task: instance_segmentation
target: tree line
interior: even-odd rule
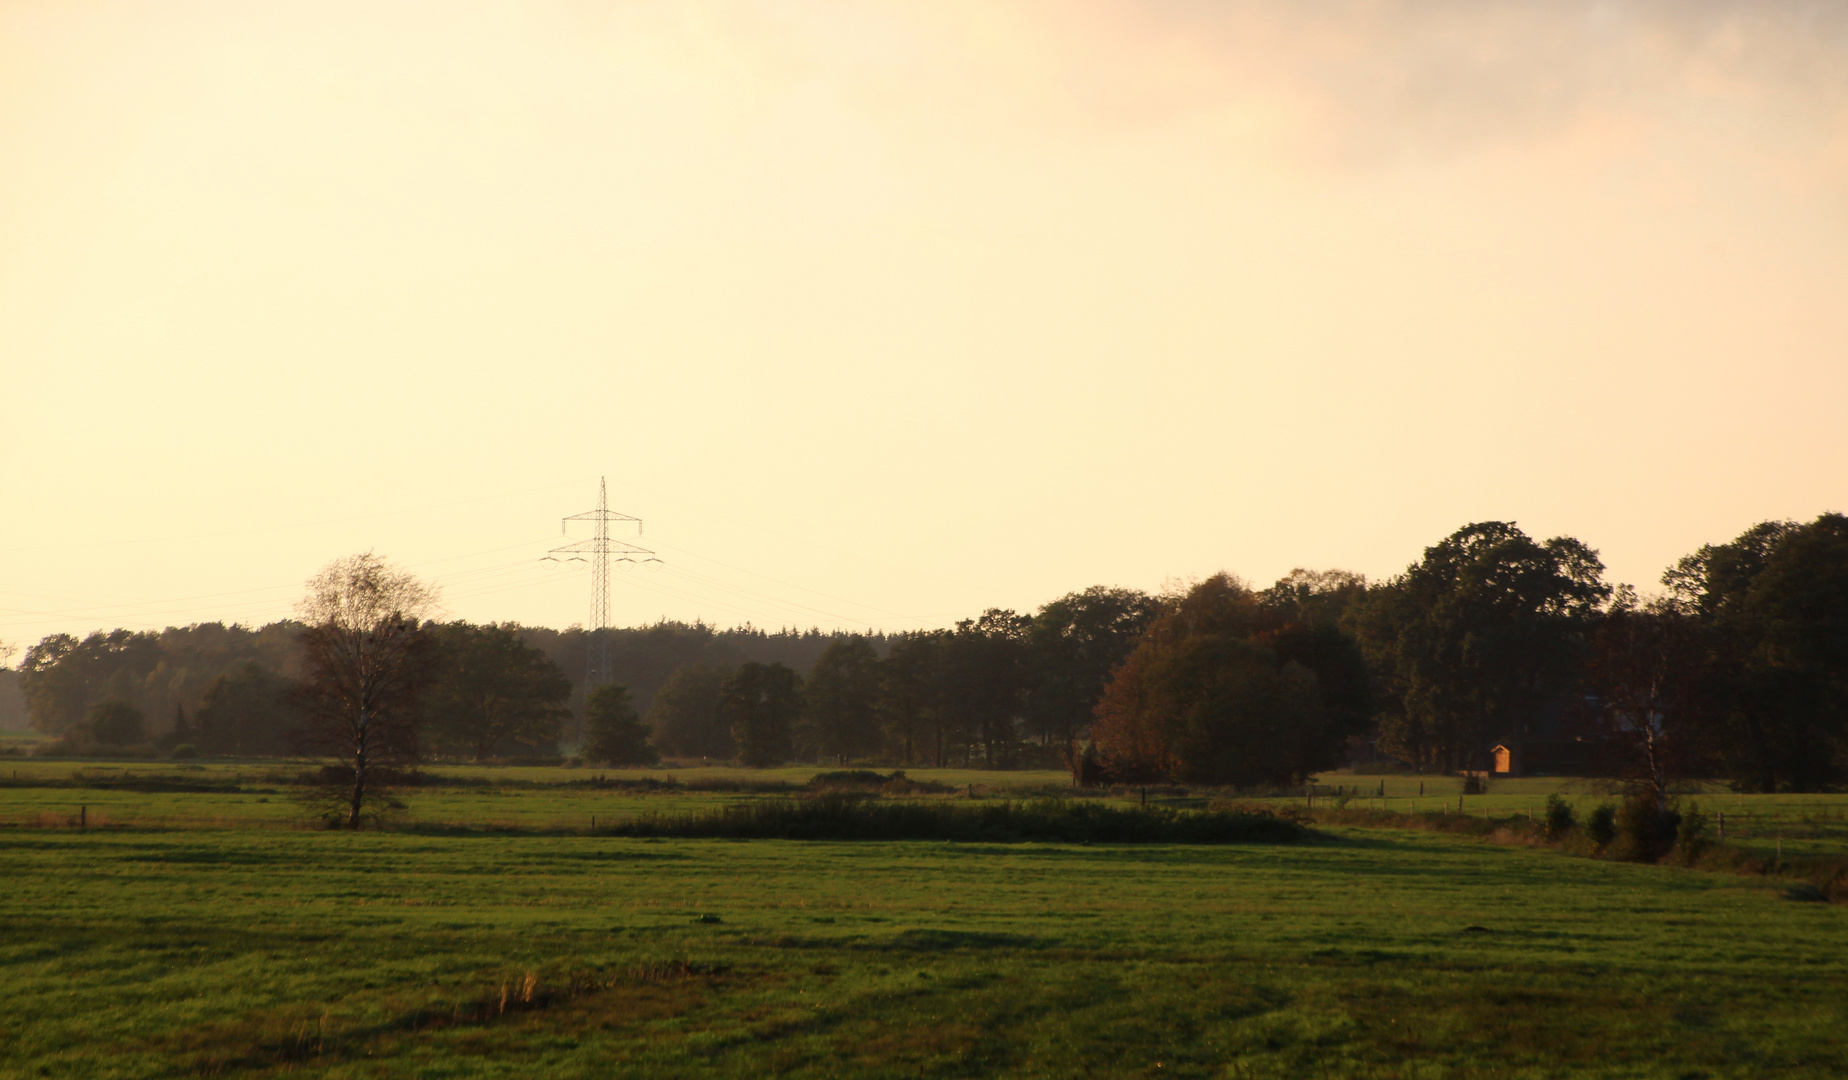
[[[1403,572],[1379,583],[1345,571],[1297,571],[1261,590],[1223,573],[1163,595],[1098,586],[1062,597],[1029,614],[995,609],[946,629],[886,635],[735,631],[667,623],[617,633],[618,684],[585,695],[567,674],[580,666],[588,635],[506,625],[419,622],[418,754],[485,759],[574,751],[593,761],[644,764],[664,756],[772,764],[783,761],[1070,768],[1081,783],[1175,781],[1245,786],[1294,784],[1346,760],[1382,759],[1420,770],[1628,774],[1662,791],[1676,776],[1722,776],[1754,791],[1815,790],[1848,780],[1848,518],[1828,513],[1809,523],[1768,522],[1677,561],[1652,598],[1607,582],[1597,552],[1574,538],[1533,539],[1509,522],[1472,523],[1431,546]],[[206,753],[279,754],[300,722],[308,623],[49,638],[29,650],[19,676],[35,725],[79,743],[133,735],[129,711],[173,710],[158,738]]]
[[[305,623],[293,618],[253,627],[207,623],[154,631],[113,630],[85,635],[52,634],[28,649],[18,671],[0,671],[23,704],[22,725],[58,737],[72,750],[144,744],[166,750],[184,744],[208,755],[259,757],[289,753],[289,733],[300,718],[285,694],[301,672]],[[747,661],[781,662],[804,671],[836,635],[817,630],[729,628],[666,621],[648,626],[586,632],[507,624],[430,623],[434,667],[440,686],[482,677],[500,663],[503,677],[530,682],[504,688],[502,693],[537,700],[560,721],[554,733],[546,722],[514,724],[517,730],[489,741],[453,717],[454,692],[439,692],[432,697],[431,750],[447,756],[554,756],[560,741],[577,742],[584,695],[581,677],[590,645],[607,637],[615,674],[644,711],[658,688],[679,668],[691,665],[730,670]],[[125,705],[138,718],[130,742],[99,743],[89,730],[91,712],[106,703],[121,716]],[[532,671],[539,661],[550,661],[548,677],[537,680]],[[554,699],[560,679],[566,689],[562,703]],[[488,728],[507,726],[497,717]]]

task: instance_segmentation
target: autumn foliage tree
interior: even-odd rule
[[[1345,739],[1363,728],[1368,714],[1364,668],[1354,644],[1331,627],[1318,629],[1280,621],[1248,588],[1228,574],[1218,574],[1173,600],[1107,685],[1092,726],[1096,755],[1106,777],[1130,782],[1167,779],[1190,783],[1239,786],[1290,783],[1338,763]]]

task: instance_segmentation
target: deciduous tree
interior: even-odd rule
[[[1658,811],[1667,811],[1670,783],[1693,772],[1700,761],[1698,730],[1703,700],[1703,648],[1699,627],[1692,615],[1665,598],[1642,604],[1628,586],[1623,586],[1610,610],[1597,620],[1588,651],[1586,688],[1602,703],[1611,746],[1619,755],[1618,768],[1652,798]]]
[[[1357,649],[1331,627],[1311,629],[1290,624],[1266,630],[1266,612],[1247,588],[1229,575],[1219,574],[1198,584],[1157,619],[1105,689],[1093,727],[1096,755],[1106,777],[1132,782],[1166,778],[1192,783],[1242,785],[1290,783],[1338,763],[1343,742],[1366,720],[1365,684]]]
[[[615,766],[634,766],[651,765],[659,761],[659,753],[648,741],[651,728],[641,723],[630,701],[627,688],[618,684],[606,684],[595,688],[586,697],[584,758],[594,763]]]
[[[432,659],[429,691],[423,700],[430,743],[447,752],[464,754],[478,761],[515,752],[555,751],[563,721],[568,719],[572,685],[561,669],[542,652],[523,643],[517,626],[456,622],[430,627]]]
[[[789,761],[793,750],[793,727],[801,708],[801,679],[795,672],[779,663],[762,664],[753,662],[743,665],[722,684],[719,714],[728,722],[742,764],[756,768],[766,768]]]
[[[959,746],[963,763],[993,767],[1011,765],[1020,737],[1026,705],[1029,618],[1004,609],[988,609],[979,619],[961,621],[940,643],[938,677],[943,680],[937,692],[938,717],[951,744]]]
[[[817,660],[803,686],[801,721],[798,732],[801,749],[821,759],[832,759],[843,766],[848,759],[874,752],[879,746],[880,659],[871,643],[863,637],[851,636],[835,640]]]
[[[1601,581],[1603,567],[1594,551],[1571,537],[1534,542],[1511,522],[1469,524],[1431,548],[1401,576],[1370,590],[1351,620],[1388,694],[1381,722],[1381,745],[1407,760],[1448,770],[1484,767],[1486,752],[1495,740],[1506,740],[1518,753],[1540,713],[1566,693],[1579,677],[1586,632],[1610,590]]]
[[[86,723],[88,734],[96,743],[106,747],[118,748],[142,742],[146,734],[144,713],[131,703],[120,700],[110,700],[99,703],[90,710]]]
[[[394,773],[417,762],[420,701],[428,668],[428,642],[420,620],[436,606],[435,590],[369,552],[335,560],[308,582],[308,593],[297,609],[307,628],[302,635],[303,669],[293,697],[305,714],[301,749],[327,759],[318,804],[331,824],[356,830],[390,804],[388,788]]]
[[[648,711],[648,721],[652,727],[655,746],[668,755],[720,759],[730,759],[736,750],[728,724],[720,715],[719,707],[724,674],[714,668],[697,664],[687,664],[676,668],[653,698]]]
[[[1026,718],[1031,732],[1042,744],[1059,747],[1069,760],[1087,730],[1098,701],[1113,671],[1128,657],[1160,606],[1154,598],[1137,590],[1096,586],[1049,602],[1034,615],[1028,634]]]
[[[880,712],[888,750],[907,766],[924,759],[940,768],[945,764],[948,748],[943,722],[941,696],[944,641],[949,635],[943,631],[920,631],[897,636],[880,668],[881,682]]]
[[[246,662],[232,672],[218,677],[206,690],[194,720],[198,749],[207,754],[237,756],[264,756],[282,754],[299,738],[300,714],[291,701],[291,681],[253,662]],[[181,718],[176,717],[176,732]]]
[[[1764,522],[1727,544],[1706,546],[1680,561],[1663,579],[1673,598],[1701,624],[1706,649],[1702,740],[1739,786],[1762,791],[1826,789],[1848,779],[1848,518],[1831,512],[1810,523]]]

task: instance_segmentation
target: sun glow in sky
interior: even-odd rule
[[[0,639],[28,644],[47,632],[280,618],[329,558],[371,548],[443,586],[450,616],[566,626],[587,617],[587,578],[539,560],[607,474],[612,506],[641,518],[667,569],[617,578],[615,618],[907,630],[1106,583],[1143,587],[1226,569],[1262,584],[1299,565],[1389,575],[1466,521],[1511,518],[1536,535],[1572,534],[1601,550],[1614,579],[1651,587],[1665,564],[1761,521],[1848,506],[1848,6],[1822,3],[956,3],[282,2],[12,0],[0,11]]]

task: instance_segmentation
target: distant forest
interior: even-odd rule
[[[77,728],[95,707],[105,701],[125,701],[146,716],[150,734],[171,731],[175,717],[197,714],[214,684],[234,678],[253,666],[287,680],[299,674],[298,637],[304,627],[287,620],[256,627],[205,623],[154,631],[115,630],[86,636],[51,635],[30,649],[21,671],[0,672],[0,676],[31,688],[21,697],[22,718],[35,730],[60,735]],[[748,627],[721,629],[701,623],[663,622],[648,626],[588,632],[511,625],[522,642],[544,654],[573,683],[568,707],[581,710],[589,642],[595,634],[610,636],[615,681],[625,685],[644,714],[657,691],[677,669],[693,665],[728,671],[747,662],[778,663],[806,672],[831,642],[846,635],[813,629],[766,631]],[[888,637],[877,633],[868,638],[883,650]]]
[[[1679,777],[1723,777],[1750,791],[1821,790],[1848,784],[1848,517],[1828,513],[1811,522],[1762,522],[1727,543],[1704,546],[1667,569],[1653,598],[1606,582],[1598,552],[1570,536],[1538,541],[1508,522],[1472,523],[1434,544],[1400,575],[1375,583],[1348,572],[1299,570],[1260,590],[1223,573],[1162,596],[1100,585],[1058,598],[1029,614],[996,608],[944,630],[869,635],[666,623],[609,631],[618,695],[583,700],[588,633],[509,625],[427,624],[434,665],[424,708],[429,757],[486,760],[578,754],[622,764],[666,757],[1005,768],[1066,766],[1084,783],[1292,784],[1342,763],[1382,770],[1620,775],[1663,792]],[[286,753],[302,625],[285,621],[255,628],[206,624],[157,631],[50,636],[28,649],[15,680],[34,728],[59,737],[52,750],[254,756]]]

